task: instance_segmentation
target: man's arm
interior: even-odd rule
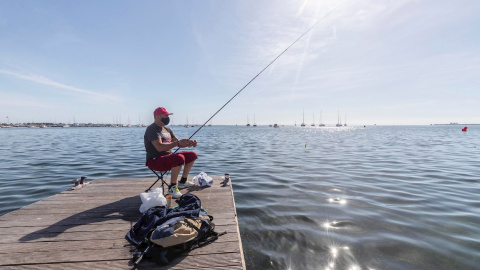
[[[181,148],[188,147],[189,145],[189,140],[187,139],[183,139],[179,140],[176,138],[175,137],[176,140],[169,143],[163,143],[159,140],[155,140],[151,141],[152,145],[156,148],[156,150],[160,152],[167,151],[168,151],[178,146]]]
[[[178,146],[178,141],[173,142],[173,141],[169,143],[163,143],[159,140],[158,140],[151,141],[152,144],[158,152],[161,152],[168,151],[177,146]]]
[[[172,133],[174,132],[170,133],[172,134],[172,139],[171,140],[172,142],[176,142],[179,141],[177,137]]]
[[[173,131],[169,127],[168,130],[170,132],[171,136],[171,141],[174,142],[180,142],[180,145],[178,145],[182,148],[186,147],[190,147],[193,146],[194,141],[195,143],[195,148],[196,146],[196,140],[192,140],[186,139],[179,140],[175,135]],[[182,141],[187,142],[186,144],[183,144]]]

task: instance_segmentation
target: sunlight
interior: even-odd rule
[[[308,3],[308,0],[304,0],[297,13],[297,18],[299,15],[300,17],[303,12],[305,8]]]
[[[326,232],[329,232],[330,230],[335,228],[335,225],[339,222],[337,221],[331,221],[328,218],[324,221],[326,222],[321,223],[323,224],[320,226],[324,228]]]
[[[324,269],[327,270],[334,270],[335,268],[335,262],[333,260],[329,262],[328,261],[327,265],[324,266]]]
[[[288,270],[292,270],[295,269],[294,265],[292,265],[292,258],[290,253],[289,258],[288,266],[284,269]]]
[[[308,52],[312,38],[313,32],[309,32],[306,38],[304,45],[303,51],[298,62],[298,66],[295,78],[293,83],[293,87],[291,89],[290,94],[294,94],[292,93],[295,92],[296,88],[298,82],[307,58],[307,63],[316,57],[313,55],[309,55]],[[320,17],[320,13],[323,1],[317,1],[317,2],[313,16],[308,16],[309,20],[311,20],[311,24],[316,23],[324,19]],[[306,10],[307,12],[314,9],[307,7],[310,1],[305,0],[300,7],[296,15],[297,17],[302,16],[302,13]],[[320,42],[321,46],[323,46],[324,42]],[[314,51],[317,51],[314,43]],[[307,16],[303,15],[304,17],[308,17]]]
[[[338,254],[338,249],[336,247],[332,247],[334,248],[331,248],[330,252],[333,258],[336,258]]]
[[[357,265],[354,265],[350,266],[351,267],[347,269],[351,270],[361,270],[361,268]]]
[[[323,225],[324,228],[328,231],[331,227],[330,223],[329,222],[325,222]]]
[[[336,198],[330,198],[327,200],[331,203],[338,203],[342,205],[344,205],[348,202],[347,201],[346,199],[342,199],[338,197]]]

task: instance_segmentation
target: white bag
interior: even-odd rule
[[[206,174],[205,172],[201,172],[201,173],[193,178],[193,183],[198,186],[203,187],[210,187],[213,183],[213,179]]]
[[[167,204],[166,198],[163,196],[161,188],[156,188],[147,193],[141,193],[140,196],[142,203],[139,210],[141,213],[145,213],[149,208],[157,206],[166,206]]]

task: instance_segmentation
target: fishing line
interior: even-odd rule
[[[298,41],[315,27],[321,22],[329,16],[338,6],[334,8],[322,18],[318,21],[291,44],[275,58],[265,67],[256,75],[244,86],[230,99],[214,114],[200,127],[188,138],[190,139],[201,129],[227,105],[239,94],[251,83],[270,66],[280,57],[291,47]]]
[[[303,37],[331,14],[338,8],[338,4],[337,6],[327,13],[324,17],[320,19],[312,26],[307,30],[292,43],[276,57],[266,66],[258,73],[245,85],[217,111],[201,126],[188,138],[189,140],[195,135],[212,119],[227,105],[238,95],[251,83],[260,75],[279,58],[290,48]],[[161,179],[166,172],[162,172],[160,178],[151,185],[146,191],[147,192]],[[179,146],[172,154],[173,154],[177,153],[180,148]]]

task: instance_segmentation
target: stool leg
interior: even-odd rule
[[[154,185],[160,180],[162,180],[162,192],[164,192],[164,188],[165,180],[164,182],[163,177],[164,173],[162,171],[161,175],[158,175],[158,173],[152,169],[150,167],[149,169],[157,176],[157,180],[146,190],[145,191],[145,192],[149,192]]]

